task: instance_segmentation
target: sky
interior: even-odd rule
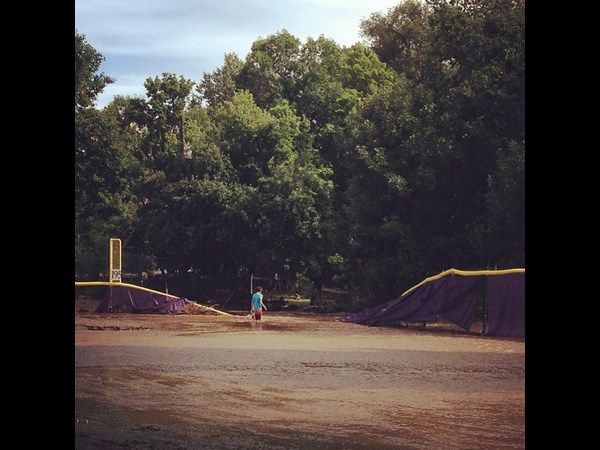
[[[334,40],[340,46],[350,46],[363,40],[360,35],[360,22],[376,12],[385,13],[403,0],[145,0],[75,0],[75,28],[79,34],[84,35],[87,43],[103,56],[104,60],[98,71],[115,79],[114,83],[107,85],[98,98],[96,106],[101,109],[116,96],[145,97],[144,81],[168,72],[200,83],[205,73],[210,73],[221,67],[226,53],[234,53],[244,60],[255,40],[275,34],[285,29],[304,44],[308,37],[317,38],[321,35]]]

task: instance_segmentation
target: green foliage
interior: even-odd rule
[[[218,138],[223,150],[229,157],[239,176],[240,182],[246,184],[254,184],[264,171],[268,170],[267,161],[271,158],[273,149],[270,145],[269,136],[272,126],[275,120],[272,115],[258,106],[254,101],[253,95],[249,92],[244,90],[235,94],[231,101],[226,102],[215,109],[213,115],[214,122],[219,134]]]
[[[74,102],[76,111],[87,108],[92,107],[96,101],[98,95],[103,91],[107,84],[113,83],[114,79],[102,73],[98,73],[99,67],[105,58],[93,48],[86,40],[86,36],[75,31],[75,59]]]
[[[251,91],[257,104],[262,107],[272,106],[281,99],[290,98],[296,95],[297,91],[296,87],[297,81],[302,75],[303,68],[299,60],[300,46],[300,41],[285,29],[264,39],[259,39],[254,42],[239,75],[239,83],[241,88]]]
[[[144,85],[146,89],[148,100],[145,113],[148,120],[147,126],[150,131],[150,147],[156,149],[159,157],[171,156],[178,154],[181,158],[185,158],[184,121],[184,111],[190,99],[192,89],[196,83],[181,76],[169,73],[163,73],[161,77],[147,78]]]
[[[395,82],[397,78],[397,74],[378,58],[377,54],[372,51],[361,44],[356,44],[351,47],[343,50],[341,70],[339,77],[344,87],[357,90],[363,97],[373,94],[381,87]]]
[[[207,110],[199,106],[193,106],[186,112],[185,119],[185,140],[191,154],[188,162],[189,172],[198,177],[219,179],[230,181],[237,179],[237,175],[229,157],[219,146],[219,141],[217,137],[219,131],[214,122],[209,116]]]
[[[361,34],[366,40],[369,46],[379,57],[381,61],[391,66],[398,73],[402,73],[410,79],[420,81],[427,77],[427,54],[430,43],[430,28],[428,22],[430,15],[430,7],[419,0],[405,0],[389,10],[387,14],[375,13],[361,22]]]
[[[226,53],[224,59],[224,63],[222,67],[217,69],[211,73],[204,73],[202,82],[198,84],[197,89],[199,96],[199,103],[205,102],[209,105],[215,107],[223,104],[223,103],[232,99],[234,95],[239,89],[236,82],[244,65],[243,61],[234,53]]]
[[[497,171],[488,177],[489,189],[486,195],[486,202],[489,215],[486,221],[489,225],[489,235],[486,234],[487,240],[484,248],[493,256],[492,260],[503,266],[523,267],[525,263],[524,254],[521,247],[525,241],[525,230],[523,224],[525,213],[525,147],[523,142],[509,141],[506,148],[500,148],[497,157]]]
[[[75,262],[77,270],[83,273],[96,274],[102,271],[97,260],[88,256],[106,253],[108,238],[115,236],[126,235],[135,218],[135,199],[132,194],[138,169],[136,160],[132,156],[126,142],[127,136],[118,132],[115,123],[110,114],[91,109],[78,112],[75,118],[75,232],[78,237]]]
[[[140,209],[136,240],[150,243],[152,252],[170,260],[169,271],[184,270],[192,266],[202,272],[211,273],[229,264],[234,264],[237,258],[244,257],[239,254],[247,248],[242,241],[242,236],[247,234],[248,220],[246,205],[252,193],[252,189],[218,180],[204,178],[200,179],[193,176],[189,179],[167,184],[163,179],[155,177],[148,180],[148,191],[152,190],[156,194]],[[237,245],[234,238],[238,239]]]

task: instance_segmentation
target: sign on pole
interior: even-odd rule
[[[121,239],[111,238],[109,248],[109,282],[116,282],[120,283],[122,280],[122,254]]]

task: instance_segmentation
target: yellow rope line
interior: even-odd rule
[[[134,288],[140,290],[165,296],[177,299],[180,297],[147,288],[127,283],[119,282],[114,282],[98,281],[96,282],[75,282],[75,286],[120,286]],[[200,304],[194,301],[190,301],[193,303],[201,307],[215,312],[222,315],[228,316],[232,316],[231,314]]]
[[[406,294],[420,286],[426,283],[443,277],[450,274],[457,275],[468,276],[491,275],[501,275],[513,273],[525,273],[525,269],[523,268],[508,269],[498,270],[489,270],[467,271],[455,269],[452,268],[435,275],[427,278],[421,282],[405,291],[405,292],[400,295],[402,296]]]

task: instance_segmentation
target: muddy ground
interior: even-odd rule
[[[267,312],[261,324],[245,316],[101,314],[94,313],[96,303],[76,301],[75,313],[74,424],[75,449],[525,449],[525,340],[496,338],[430,327],[376,328],[342,322],[339,316]]]

